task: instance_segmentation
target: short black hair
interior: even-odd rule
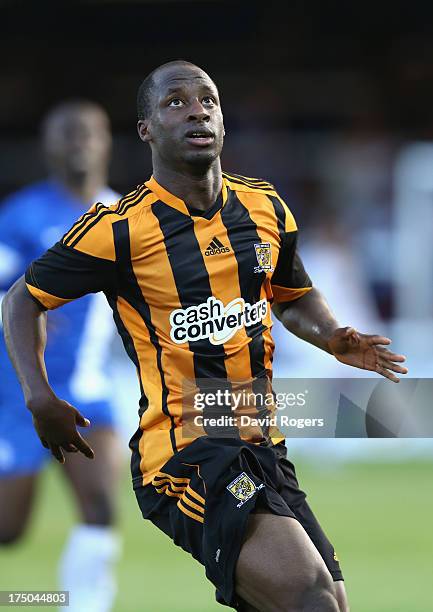
[[[137,97],[137,114],[139,121],[147,118],[151,112],[151,94],[154,82],[153,77],[155,71],[152,71],[142,82],[138,90]]]
[[[154,84],[154,76],[159,70],[168,66],[179,64],[180,65],[187,65],[196,66],[195,64],[183,59],[178,59],[162,64],[149,73],[142,82],[138,90],[137,97],[137,115],[139,120],[147,119],[152,111],[152,102],[151,97]]]

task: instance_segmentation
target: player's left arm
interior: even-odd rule
[[[373,371],[395,382],[399,382],[398,374],[407,374],[407,368],[401,365],[405,360],[404,356],[391,352],[385,347],[391,343],[390,339],[380,335],[369,335],[360,333],[352,327],[341,327],[335,318],[327,302],[318,289],[314,288],[297,250],[297,227],[292,215],[283,201],[279,197],[281,218],[280,225],[284,222],[284,232],[281,232],[281,244],[277,264],[271,280],[271,286],[273,297],[273,312],[282,323],[286,329],[300,338],[335,356],[337,360],[345,364],[362,369]]]
[[[376,372],[394,382],[399,382],[398,374],[404,374],[408,372],[407,368],[401,365],[405,360],[405,356],[393,353],[385,347],[392,343],[389,338],[379,335],[369,335],[358,332],[352,327],[340,327],[332,313],[323,295],[314,287],[309,292],[294,301],[278,303],[273,305],[273,311],[285,328],[300,338],[335,356],[337,360],[347,365]]]

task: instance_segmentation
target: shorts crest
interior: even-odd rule
[[[244,471],[239,476],[235,479],[226,487],[232,494],[236,499],[240,500],[240,503],[236,505],[239,508],[247,501],[260,489],[264,487],[264,484],[257,486],[255,484]]]

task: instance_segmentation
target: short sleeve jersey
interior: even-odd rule
[[[235,381],[271,379],[273,347],[270,304],[298,299],[311,289],[311,282],[297,252],[297,227],[291,212],[270,183],[261,180],[223,173],[222,191],[214,205],[205,212],[196,211],[162,187],[153,177],[108,209],[98,204],[81,217],[63,238],[30,266],[26,273],[26,283],[31,294],[44,308],[51,309],[91,292],[103,291],[113,311],[116,324],[127,352],[137,369],[141,391],[140,428],[131,441],[133,453],[133,477],[136,486],[145,485],[173,454],[191,442],[193,438],[182,435],[182,401],[185,381],[212,379]],[[263,437],[248,441],[263,443]]]

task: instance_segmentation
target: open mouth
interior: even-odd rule
[[[215,137],[214,136],[213,132],[207,129],[198,129],[194,130],[189,130],[186,134],[186,138],[189,143],[195,146],[208,146],[213,143]]]

